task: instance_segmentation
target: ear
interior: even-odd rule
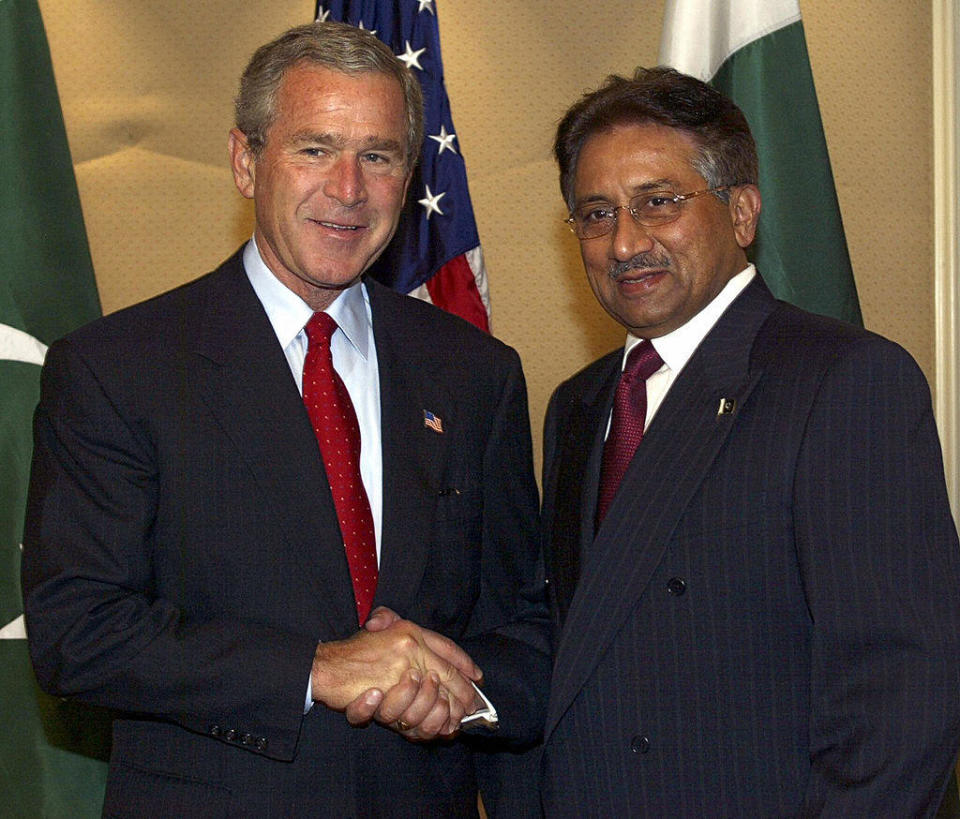
[[[736,239],[739,246],[745,249],[754,241],[762,205],[760,190],[754,185],[748,184],[737,187],[731,194],[729,205],[729,210]]]
[[[246,135],[236,127],[229,132],[228,146],[235,183],[240,193],[246,198],[250,199],[254,198],[255,178],[255,159],[252,151],[249,146]]]

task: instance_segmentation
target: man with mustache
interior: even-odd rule
[[[774,299],[747,257],[761,212],[756,149],[745,118],[732,102],[694,78],[660,67],[609,80],[573,105],[559,125],[555,146],[563,192],[591,287],[600,304],[627,332],[626,344],[561,384],[550,402],[544,434],[543,521],[548,575],[559,637],[543,751],[543,806],[549,816],[931,816],[940,802],[960,741],[960,552],[948,505],[928,385],[907,352],[870,332],[801,311]]]
[[[502,793],[489,750],[536,741],[543,725],[549,664],[547,617],[538,558],[537,504],[523,375],[515,352],[465,322],[363,277],[395,232],[422,138],[422,97],[417,79],[375,36],[347,25],[320,23],[294,29],[256,51],[241,80],[229,150],[237,189],[255,204],[256,224],[253,239],[214,272],[167,294],[93,323],[52,346],[45,364],[26,525],[22,574],[30,648],[39,681],[47,691],[118,709],[104,814],[135,817],[250,816],[476,816],[478,783],[493,808]]]

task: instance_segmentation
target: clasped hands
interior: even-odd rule
[[[459,730],[461,719],[483,705],[472,684],[482,682],[483,673],[465,652],[450,639],[401,618],[389,608],[381,607],[373,612],[361,631],[347,639],[318,644],[311,674],[313,698],[330,708],[344,712],[349,722],[358,726],[374,721],[391,728],[411,740],[419,741],[452,736]]]

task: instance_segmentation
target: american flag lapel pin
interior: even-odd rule
[[[424,426],[431,429],[439,434],[443,434],[444,430],[443,429],[442,419],[429,410],[423,409]]]

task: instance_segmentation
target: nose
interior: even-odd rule
[[[358,158],[344,153],[337,160],[330,169],[324,188],[325,194],[347,207],[353,207],[365,201],[366,193],[363,172]]]
[[[641,253],[648,252],[653,249],[655,242],[648,228],[638,223],[632,216],[627,208],[620,208],[618,212],[617,218],[611,234],[611,254],[617,261],[626,261]]]

